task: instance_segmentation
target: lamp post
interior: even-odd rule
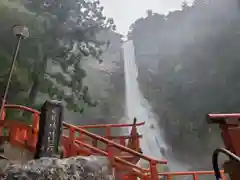
[[[28,28],[22,25],[14,25],[13,27],[13,31],[14,35],[18,38],[17,43],[15,48],[11,65],[9,72],[8,77],[7,83],[4,91],[4,95],[2,101],[0,113],[0,117],[2,118],[3,111],[7,96],[9,88],[9,87],[11,80],[14,67],[17,57],[20,46],[20,44],[21,40],[26,38],[30,35],[29,34]]]

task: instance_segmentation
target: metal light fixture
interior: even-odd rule
[[[8,79],[4,92],[4,95],[2,101],[0,113],[0,117],[2,120],[3,111],[7,96],[11,79],[14,67],[17,57],[20,46],[21,39],[25,39],[25,38],[29,37],[29,32],[27,27],[22,25],[14,25],[13,27],[13,31],[14,35],[18,37],[17,43],[15,49],[13,56],[13,58],[9,72]]]
[[[19,36],[23,39],[27,38],[28,36],[29,38],[29,32],[27,27],[26,26],[18,25],[14,25],[13,28],[13,32],[15,36],[19,37]]]

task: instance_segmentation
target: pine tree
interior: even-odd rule
[[[82,112],[84,104],[92,106],[96,106],[96,102],[92,101],[88,92],[88,88],[82,85],[82,79],[86,76],[86,72],[81,68],[81,61],[90,56],[102,62],[101,55],[106,42],[101,42],[96,39],[96,34],[102,30],[107,29],[115,29],[112,19],[108,19],[102,15],[103,8],[100,4],[100,2],[95,0],[88,1],[84,0],[66,0],[54,1],[47,0],[39,1],[31,0],[24,4],[29,11],[35,12],[36,16],[43,18],[44,32],[31,38],[32,48],[35,52],[31,62],[31,70],[33,83],[29,91],[28,104],[34,104],[37,96],[38,92],[47,93],[53,99],[61,100],[66,102],[68,108],[72,110]],[[49,69],[49,64],[55,67]],[[57,69],[55,72],[54,68]]]

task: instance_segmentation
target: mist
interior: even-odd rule
[[[139,69],[139,81],[141,89],[146,97],[153,107],[159,119],[159,124],[165,133],[166,142],[171,146],[176,158],[182,162],[191,163],[194,168],[211,168],[211,154],[214,148],[223,146],[220,136],[219,130],[214,126],[208,125],[205,120],[205,115],[210,112],[228,112],[237,111],[240,104],[237,95],[239,88],[231,79],[239,74],[234,68],[238,62],[239,54],[237,48],[239,37],[238,33],[239,11],[237,1],[214,0],[208,1],[204,1],[196,0],[191,7],[187,3],[183,3],[182,10],[171,12],[167,15],[163,15],[155,13],[150,10],[147,12],[148,16],[144,18],[140,18],[131,25],[128,37],[134,41],[136,58]]]

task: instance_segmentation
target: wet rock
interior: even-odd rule
[[[13,163],[9,163],[2,171],[0,178],[2,180],[108,180],[112,179],[111,174],[108,168],[108,162],[106,158],[100,157],[91,156],[89,157],[73,157],[64,159],[50,158],[43,158],[36,160],[32,160],[24,164]]]

